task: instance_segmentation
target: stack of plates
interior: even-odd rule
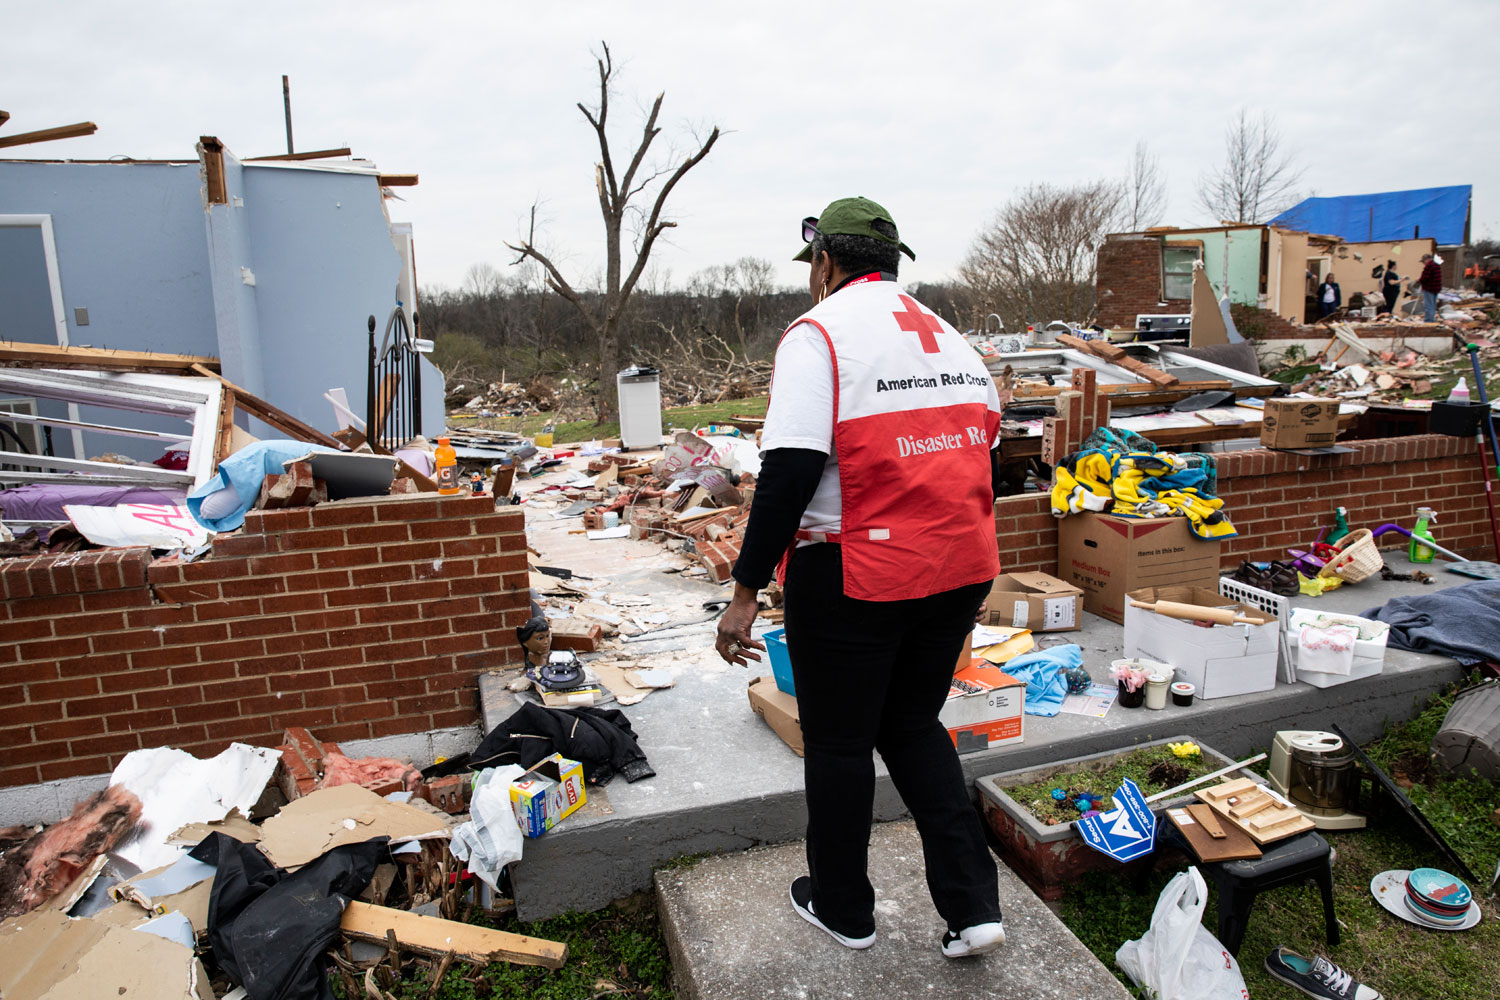
[[[1481,910],[1470,889],[1463,881],[1449,873],[1436,869],[1424,868],[1413,870],[1391,870],[1375,875],[1370,884],[1372,894],[1384,909],[1409,923],[1435,930],[1467,930],[1480,922]]]
[[[1431,868],[1419,868],[1408,873],[1405,885],[1405,904],[1418,917],[1447,926],[1462,924],[1467,917],[1473,893],[1463,881],[1444,871]]]

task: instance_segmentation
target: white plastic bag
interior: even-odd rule
[[[1125,942],[1116,953],[1116,962],[1137,986],[1150,987],[1158,1000],[1248,1000],[1249,995],[1236,960],[1201,923],[1207,895],[1205,881],[1195,866],[1175,876],[1164,888],[1159,897],[1148,929],[1139,940]]]
[[[478,785],[473,791],[470,804],[470,821],[453,828],[449,847],[452,854],[467,865],[468,870],[498,892],[501,869],[507,864],[521,859],[524,841],[510,801],[510,784],[525,771],[515,764],[482,771]]]

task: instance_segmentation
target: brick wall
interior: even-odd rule
[[[1190,300],[1170,300],[1162,305],[1161,242],[1160,237],[1126,234],[1109,236],[1096,254],[1096,288],[1097,322],[1107,328],[1134,329],[1136,314],[1187,314],[1190,310]]]
[[[1351,526],[1375,528],[1386,522],[1412,528],[1418,505],[1432,506],[1439,516],[1434,536],[1441,545],[1471,558],[1496,559],[1483,492],[1483,473],[1472,439],[1421,434],[1406,438],[1345,442],[1355,452],[1336,456],[1308,457],[1257,449],[1219,455],[1219,489],[1239,536],[1223,543],[1222,568],[1232,570],[1242,560],[1285,559],[1287,547],[1312,542],[1322,526],[1331,526],[1333,506],[1346,506]],[[1036,494],[999,499],[994,509],[1003,570],[1055,572],[1057,532],[1048,497]],[[1406,537],[1391,533],[1379,540],[1383,548],[1405,547]]]
[[[243,530],[217,538],[211,555],[193,563],[152,559],[143,547],[0,561],[0,786],[107,772],[130,750],[170,744],[201,756],[216,753],[233,741],[274,747],[287,726],[310,726],[324,739],[340,741],[469,724],[477,719],[475,676],[484,669],[520,662],[513,631],[528,615],[529,597],[523,516],[519,507],[495,511],[492,498],[401,496],[248,514]]]

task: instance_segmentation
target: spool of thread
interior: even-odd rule
[[[1145,687],[1145,708],[1153,710],[1162,710],[1166,706],[1169,682],[1166,676],[1159,674],[1153,674],[1148,677]]]
[[[1170,688],[1172,699],[1175,705],[1184,707],[1191,706],[1196,690],[1193,684],[1186,682],[1175,682]]]
[[[618,527],[619,521],[619,513],[614,511],[607,511],[604,515],[603,521],[605,529],[610,529]]]

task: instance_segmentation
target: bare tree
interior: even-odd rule
[[[1225,133],[1225,161],[1218,167],[1200,176],[1198,187],[1200,204],[1219,222],[1259,223],[1285,209],[1296,201],[1294,189],[1302,174],[1292,154],[1283,148],[1281,136],[1270,113],[1263,113],[1258,120],[1252,120],[1247,110],[1242,109]]]
[[[1136,145],[1125,184],[1125,210],[1128,214],[1128,230],[1137,232],[1161,223],[1165,212],[1166,200],[1166,187],[1158,156],[1151,153],[1146,142],[1142,140]]]
[[[617,171],[607,131],[610,91],[616,74],[607,44],[601,43],[604,55],[596,58],[599,82],[598,106],[591,108],[580,102],[577,106],[596,133],[601,159],[595,166],[595,184],[606,237],[606,269],[602,296],[585,296],[576,291],[547,255],[535,247],[536,205],[532,208],[528,233],[524,240],[506,246],[518,253],[516,263],[529,258],[538,262],[546,272],[548,286],[573,305],[582,315],[597,338],[601,374],[599,387],[600,421],[617,415],[616,387],[612,377],[619,364],[619,331],[629,300],[646,267],[653,246],[663,232],[677,224],[662,217],[667,198],[684,175],[706,157],[721,133],[715,126],[695,152],[658,169],[641,170],[650,147],[661,131],[657,124],[665,93],[658,93],[644,123],[642,134],[622,176]],[[635,209],[645,219],[634,235],[634,262],[626,272],[622,261],[622,232],[631,201],[664,176],[648,213]]]
[[[1062,188],[1044,184],[1032,185],[1011,199],[976,236],[958,274],[975,294],[975,305],[984,313],[997,312],[1010,329],[1052,320],[1085,321],[1092,312],[1096,252],[1106,234],[1118,228],[1125,216],[1126,189],[1115,181],[1100,181]]]

